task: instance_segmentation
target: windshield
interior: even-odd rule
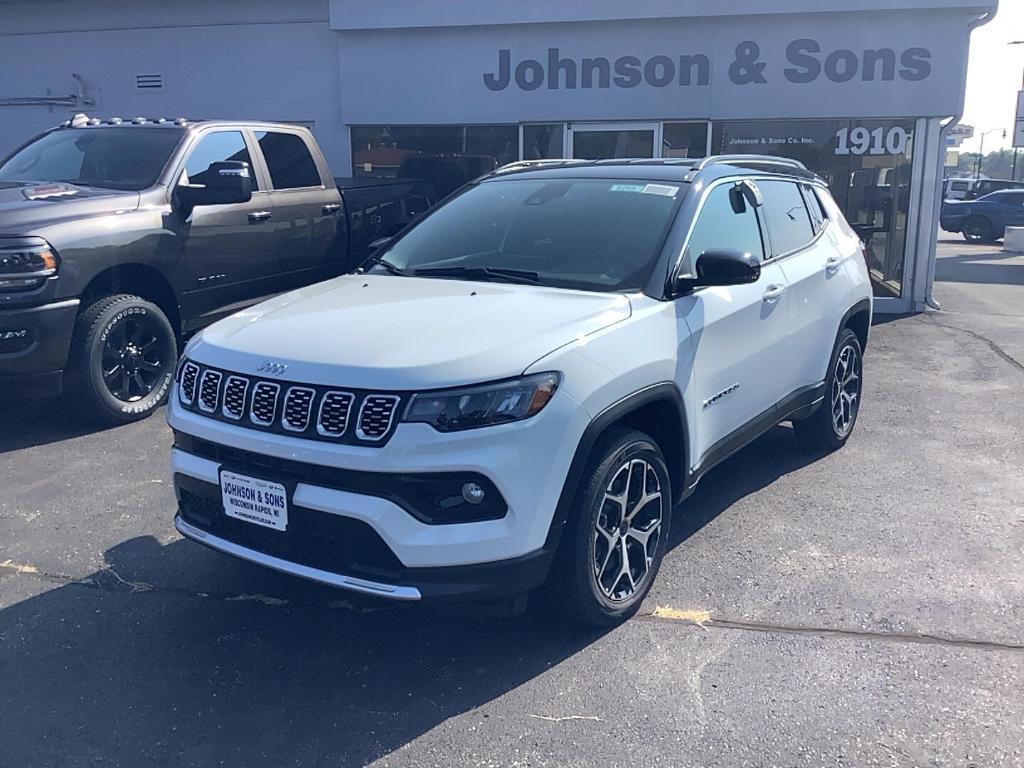
[[[510,280],[560,287],[602,291],[639,290],[646,282],[685,191],[683,184],[654,183],[642,180],[553,178],[544,180],[502,179],[475,185],[432,213],[381,255],[393,267],[408,273],[452,278]]]
[[[150,129],[89,127],[82,129],[61,129],[47,134],[18,151],[0,166],[0,181],[35,182],[64,182],[84,186],[137,191],[154,185],[182,136],[183,131],[175,128],[154,128]]]

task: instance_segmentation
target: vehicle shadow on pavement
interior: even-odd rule
[[[274,573],[179,540],[163,546],[150,537],[138,537],[107,551],[108,567],[77,583],[65,583],[0,610],[0,764],[13,766],[172,765],[292,766],[360,766],[393,752],[448,719],[491,702],[579,652],[603,634],[531,614],[513,620],[488,618],[457,609],[385,607],[352,602],[347,594]],[[558,714],[557,702],[540,701],[535,712],[517,712],[509,729],[528,729],[531,715]],[[38,576],[0,574],[0,586],[9,603],[18,584],[42,585]],[[205,593],[201,586],[240,586],[235,592]],[[483,707],[479,717],[499,716],[497,707]]]
[[[752,494],[770,485],[782,476],[820,460],[822,456],[803,447],[787,423],[773,428],[711,471],[702,479],[694,493],[675,508],[669,538],[669,552],[697,533],[740,499]]]
[[[985,284],[1024,285],[1024,254],[993,250],[975,250],[970,253],[957,256],[947,256],[937,260],[935,279],[940,282],[951,282]],[[1016,263],[995,263],[1014,259]]]

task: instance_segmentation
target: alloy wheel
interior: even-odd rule
[[[659,544],[665,506],[658,474],[651,463],[642,459],[631,459],[623,463],[614,473],[603,495],[594,530],[593,571],[597,586],[605,598],[613,602],[624,602],[644,586],[649,576]]]
[[[166,344],[161,341],[159,327],[145,315],[128,318],[117,324],[111,329],[102,350],[101,367],[104,384],[112,395],[123,402],[136,402],[148,396],[158,385],[173,362],[167,358]]]
[[[838,356],[831,387],[831,400],[833,427],[838,437],[845,437],[853,427],[859,405],[861,386],[861,364],[859,351],[851,344],[847,344],[841,350]]]

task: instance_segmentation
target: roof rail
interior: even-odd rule
[[[533,160],[523,160],[511,162],[496,169],[492,172],[494,174],[526,169],[550,166],[558,166],[588,162],[588,161],[576,159],[537,159]]]
[[[763,164],[772,164],[808,170],[802,162],[788,158],[768,155],[748,154],[732,154],[730,155],[714,155],[704,158],[695,166],[694,171],[698,172],[711,165],[718,164],[725,164],[748,163],[753,162]]]

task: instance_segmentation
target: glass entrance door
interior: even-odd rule
[[[607,159],[648,158],[655,157],[655,149],[660,128],[660,123],[623,123],[575,123],[568,126],[568,156],[575,159],[586,159],[590,160]]]

